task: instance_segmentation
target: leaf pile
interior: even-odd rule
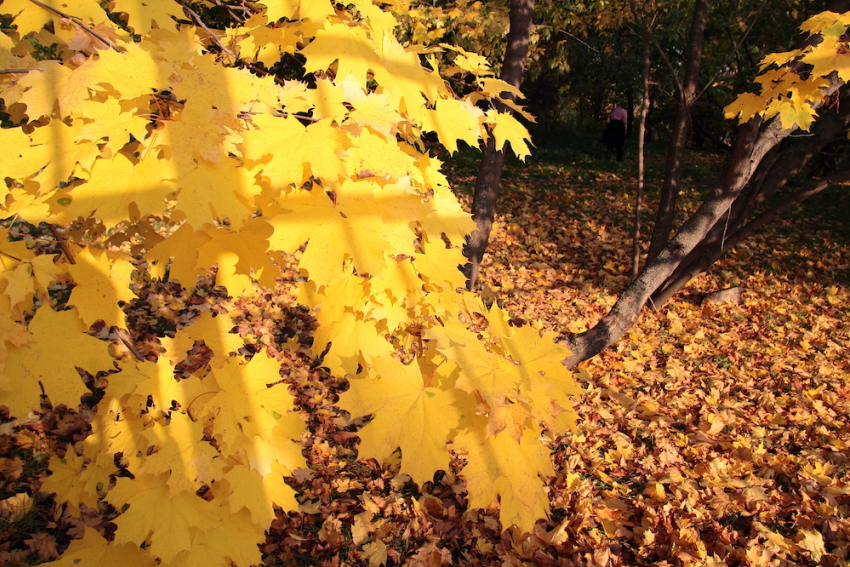
[[[847,561],[850,543],[847,416],[850,411],[847,263],[850,247],[828,220],[791,219],[746,244],[659,312],[645,312],[631,333],[580,373],[579,424],[574,435],[546,434],[557,473],[547,487],[552,519],[537,524],[532,534],[501,530],[498,503],[484,510],[468,505],[460,455],[453,456],[450,470],[419,486],[399,470],[398,454],[384,463],[357,460],[357,432],[369,419],[352,419],[335,406],[347,383],[324,372],[308,354],[315,320],[297,304],[294,272],[285,270],[274,291],[235,300],[201,282],[192,295],[175,286],[139,277],[133,289],[138,298],[125,307],[132,344],[143,353],[160,352],[157,335],[170,334],[209,311],[230,315],[249,355],[261,348],[277,358],[308,430],[299,441],[309,469],[297,469],[287,482],[296,491],[299,512],[276,510],[261,548],[267,565],[491,565],[496,563],[543,565],[839,565]],[[530,168],[510,178],[485,275],[490,297],[533,325],[562,333],[579,331],[603,314],[627,279],[629,192],[617,174],[604,173],[569,172],[555,188],[546,176],[556,172]],[[76,516],[37,493],[45,474],[44,452],[54,453],[85,438],[92,413],[58,406],[28,421],[0,445],[0,563],[8,566],[52,559],[88,530],[111,534],[116,513],[102,502]],[[744,305],[699,305],[700,293],[735,284],[744,285]],[[187,375],[209,362],[209,348],[200,340],[180,365]],[[117,353],[129,356],[117,338],[112,338]]]

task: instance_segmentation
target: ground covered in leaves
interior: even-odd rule
[[[397,463],[357,462],[356,431],[362,424],[333,407],[346,382],[329,375],[307,357],[305,343],[315,325],[290,293],[296,273],[285,269],[278,287],[249,301],[233,302],[206,285],[190,295],[175,285],[138,278],[138,300],[127,307],[133,333],[128,342],[143,357],[157,357],[159,339],[205,311],[228,312],[238,322],[237,332],[278,356],[310,432],[301,439],[310,467],[288,481],[300,493],[301,511],[277,514],[262,548],[268,565],[512,565],[613,567],[623,565],[847,565],[850,560],[850,326],[850,232],[837,210],[850,211],[850,198],[835,191],[747,243],[656,312],[645,311],[636,327],[613,348],[584,365],[577,432],[551,432],[546,439],[559,474],[547,485],[553,514],[529,535],[500,530],[497,509],[468,510],[459,462],[421,488],[397,473]],[[585,330],[606,312],[628,281],[634,184],[630,167],[589,162],[556,166],[552,160],[506,170],[498,222],[484,269],[483,294],[529,324],[565,335]],[[45,476],[46,450],[63,449],[87,436],[91,410],[44,406],[36,418],[0,424],[0,565],[28,565],[53,559],[89,526],[109,536],[115,511],[105,506],[74,516],[37,491]],[[701,303],[703,293],[737,285],[743,286],[743,305]],[[190,373],[204,365],[209,353],[201,341],[179,369]],[[695,169],[685,204],[692,207],[706,184]],[[461,194],[470,188],[469,168],[459,167],[451,176]],[[120,337],[100,332],[113,340],[115,356],[131,356]],[[91,377],[94,404],[109,375]]]

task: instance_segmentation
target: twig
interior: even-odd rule
[[[56,241],[71,264],[75,266],[76,262],[67,246],[65,240],[61,239],[56,230],[54,225],[48,222],[47,225],[51,231]]]
[[[103,37],[88,26],[78,17],[65,13],[44,3],[39,0],[29,0],[33,3],[47,10],[55,13],[74,22],[81,27],[88,33],[110,47],[117,52],[120,53],[119,48],[109,40]]]
[[[246,66],[252,70],[265,76],[271,75],[271,73],[255,66],[242,59],[225,46],[221,41],[217,34],[210,29],[202,20],[200,16],[194,11],[181,2],[178,2],[197,24],[205,30],[216,45],[225,53],[234,59],[235,62]],[[285,85],[284,81],[276,76],[272,76],[278,84]]]
[[[229,5],[224,3],[219,0],[211,0],[214,4],[225,9],[233,18],[241,23],[245,23],[245,18],[241,18],[234,13],[231,8],[240,9],[244,11],[251,11],[246,8],[239,6],[232,7]]]
[[[44,71],[41,69],[0,69],[0,74],[23,74],[28,73],[31,71]]]
[[[116,327],[115,332],[116,336],[120,339],[127,349],[135,356],[137,360],[145,362],[146,360],[136,349],[132,342],[129,338],[124,335],[123,329]]]
[[[241,59],[223,44],[217,34],[212,31],[202,20],[200,16],[193,10],[181,2],[177,1],[188,15],[203,29],[209,34],[211,38],[223,52],[232,57],[234,60],[238,61]]]

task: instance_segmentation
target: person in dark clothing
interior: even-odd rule
[[[626,110],[615,104],[614,110],[610,114],[608,123],[602,137],[601,142],[606,144],[606,160],[610,160],[615,149],[618,162],[623,162],[623,150],[627,132],[627,125],[628,115]]]

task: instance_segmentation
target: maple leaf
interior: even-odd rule
[[[554,474],[548,451],[537,439],[538,435],[527,428],[518,442],[506,430],[484,439],[480,430],[476,428],[459,435],[451,445],[468,453],[468,462],[461,473],[466,481],[469,491],[469,504],[471,508],[488,508],[495,500],[497,495],[501,495],[500,518],[503,528],[514,525],[524,532],[532,532],[536,519],[547,516],[549,507],[540,476],[550,476]],[[500,455],[499,459],[489,458],[492,454]]]
[[[254,278],[263,286],[273,288],[280,271],[266,252],[269,246],[268,239],[274,228],[261,220],[247,222],[240,231],[235,232],[226,228],[216,228],[206,225],[203,230],[211,238],[198,249],[197,266],[211,266],[217,263],[216,283],[225,287],[230,295],[234,297],[248,295],[254,291]]]
[[[129,543],[122,544],[109,542],[100,535],[96,529],[85,526],[83,538],[71,541],[70,545],[58,560],[43,564],[53,567],[76,567],[83,565],[94,567],[112,567],[116,565],[132,565],[136,567],[155,567],[156,563],[147,553],[136,545]]]
[[[496,142],[496,149],[502,151],[506,142],[511,143],[511,148],[520,160],[523,160],[531,154],[526,142],[529,138],[528,132],[522,124],[510,113],[502,113],[492,110],[487,112],[488,121],[493,123],[492,131]]]
[[[99,159],[94,164],[89,182],[76,188],[73,196],[61,208],[71,219],[80,216],[85,218],[93,214],[104,222],[107,227],[111,227],[127,218],[132,204],[135,204],[142,215],[161,215],[166,207],[166,198],[177,189],[169,179],[175,177],[171,164],[167,161],[150,156],[146,159],[135,163],[120,152],[111,159]]]
[[[125,315],[117,302],[128,302],[138,297],[129,288],[131,273],[137,268],[124,258],[111,258],[107,252],[87,247],[75,254],[76,263],[67,266],[68,272],[77,284],[68,300],[69,304],[76,306],[80,317],[85,326],[89,327],[97,321],[102,320],[109,326],[126,327]]]
[[[9,391],[4,391],[2,397],[4,404],[8,406],[12,416],[25,416],[31,408],[38,407],[40,394],[39,381],[54,405],[65,404],[75,408],[80,402],[80,397],[90,392],[77,371],[77,366],[91,373],[114,369],[113,359],[108,353],[107,344],[86,334],[87,327],[82,323],[76,309],[56,312],[44,305],[36,313],[29,325],[32,341],[28,343],[8,350],[5,373],[9,380]]]
[[[144,435],[154,449],[154,453],[147,455],[138,470],[139,473],[157,476],[167,473],[167,484],[173,496],[183,492],[194,493],[204,484],[210,483],[221,477],[224,464],[216,449],[204,440],[204,423],[194,421],[186,414],[173,412],[167,425],[156,422],[153,427],[145,429]]]
[[[140,2],[132,0],[112,0],[109,4],[109,9],[115,12],[127,14],[127,25],[135,34],[144,35],[151,31],[152,25],[156,24],[158,28],[164,28],[173,27],[175,19],[184,19],[185,15],[179,4],[165,0],[145,0]]]
[[[53,473],[43,481],[40,491],[47,493],[55,493],[57,502],[66,503],[73,514],[78,517],[80,516],[79,504],[84,504],[90,508],[95,508],[99,500],[98,489],[110,485],[110,476],[118,472],[111,454],[101,453],[95,456],[95,460],[90,462],[76,454],[75,450],[68,450],[63,458],[52,456],[47,468]]]
[[[181,552],[191,549],[192,528],[206,529],[215,528],[217,523],[225,518],[227,513],[216,501],[208,502],[192,492],[172,493],[164,477],[140,474],[133,479],[120,477],[105,498],[117,509],[129,508],[112,521],[118,526],[114,541],[118,543],[132,543],[138,546],[146,540],[150,540],[149,552],[165,562],[170,562]]]
[[[58,25],[61,17],[55,12],[45,9],[30,2],[22,0],[6,0],[2,6],[2,13],[14,16],[14,23],[21,38],[32,32],[37,32],[46,24],[54,22]],[[43,3],[61,12],[73,14],[87,23],[92,25],[96,22],[108,21],[107,13],[96,3],[83,0],[45,0]]]
[[[176,198],[175,211],[185,214],[186,221],[195,228],[200,228],[206,223],[211,223],[216,219],[229,219],[232,227],[236,229],[241,228],[249,213],[253,211],[252,205],[253,197],[260,193],[260,188],[256,186],[253,176],[236,159],[226,157],[218,165],[201,160],[192,171],[176,181],[179,191]]]
[[[168,565],[176,567],[205,567],[217,564],[245,566],[262,564],[262,557],[259,547],[263,540],[262,527],[252,523],[249,515],[244,511],[224,518],[213,527],[203,528],[190,528],[190,549],[179,553]]]
[[[242,146],[245,158],[262,163],[262,172],[275,187],[285,187],[293,183],[298,187],[312,175],[334,182],[340,177],[345,175],[345,167],[338,154],[349,146],[350,142],[345,131],[333,126],[331,119],[324,119],[304,127],[294,118],[290,116],[284,118],[261,114],[252,118],[252,123],[260,128],[241,133],[244,139]]]
[[[423,122],[423,130],[436,132],[441,143],[452,155],[457,149],[457,141],[461,140],[472,146],[476,146],[481,135],[481,128],[478,117],[483,117],[484,113],[468,101],[463,101],[452,99],[441,99],[436,104],[434,110],[429,110]]]
[[[330,348],[323,358],[323,364],[329,368],[332,374],[343,376],[347,374],[355,374],[362,357],[367,363],[375,361],[392,353],[392,345],[378,332],[376,322],[358,319],[353,313],[345,313],[341,319],[335,323],[319,327],[314,334],[313,352],[320,355],[331,342]]]
[[[275,230],[270,239],[270,248],[292,253],[306,241],[310,241],[299,262],[299,267],[307,272],[311,280],[321,286],[343,274],[343,261],[349,256],[360,274],[378,274],[385,264],[384,253],[389,247],[387,241],[382,237],[380,227],[374,222],[381,212],[375,203],[373,185],[361,183],[346,185],[346,191],[337,195],[336,202],[319,187],[315,187],[311,190],[296,190],[280,199],[280,205],[286,209],[263,208],[263,213]],[[302,222],[307,218],[311,219],[310,223]]]
[[[205,270],[197,266],[198,249],[209,240],[209,236],[203,231],[195,231],[190,224],[183,224],[171,235],[148,251],[146,258],[149,263],[149,269],[153,277],[163,278],[167,270],[171,279],[175,279],[188,286],[194,286],[198,276],[205,274]]]
[[[266,351],[260,351],[246,364],[236,357],[228,358],[221,367],[213,367],[212,371],[220,389],[210,399],[205,406],[205,410],[216,417],[212,427],[213,432],[222,443],[232,446],[237,445],[239,436],[245,435],[250,440],[257,436],[266,441],[277,423],[277,416],[293,409],[293,397],[285,384],[275,384],[281,380],[280,371],[280,363],[269,357]],[[299,436],[293,431],[293,437]]]
[[[740,95],[731,103],[724,108],[724,116],[728,119],[732,119],[740,116],[739,125],[751,119],[754,115],[763,113],[765,109],[765,102],[759,94],[749,93],[744,93]]]
[[[339,81],[349,75],[354,76],[361,85],[366,85],[368,71],[376,69],[381,64],[372,42],[363,28],[350,26],[345,24],[326,21],[312,42],[299,52],[306,58],[305,72],[326,71],[334,62],[338,61],[336,77]]]
[[[359,458],[374,458],[381,462],[387,458],[399,447],[402,452],[401,473],[410,475],[420,486],[431,479],[436,470],[448,470],[449,462],[447,443],[449,432],[459,423],[460,413],[455,404],[455,395],[450,391],[443,391],[427,384],[418,363],[404,364],[392,357],[384,356],[373,360],[367,371],[369,378],[350,378],[350,389],[341,395],[340,404],[355,417],[374,414],[374,419],[360,431]]]
[[[384,34],[380,48],[381,56],[381,65],[374,70],[375,79],[393,99],[399,111],[405,113],[411,118],[423,124],[433,112],[425,106],[428,102],[437,104],[441,96],[450,96],[444,82],[438,74],[425,70],[421,65],[417,54],[412,50],[408,51],[400,44],[393,34]],[[467,117],[464,117],[462,124],[466,123]]]
[[[229,359],[229,353],[238,351],[244,344],[244,340],[238,335],[230,332],[235,325],[231,317],[226,314],[215,315],[208,311],[203,313],[192,321],[191,325],[178,330],[173,339],[166,337],[160,340],[165,349],[165,356],[173,366],[184,360],[188,351],[192,349],[196,341],[203,340],[207,347],[211,349],[217,359],[224,360]]]
[[[260,526],[269,526],[275,517],[275,505],[285,509],[297,509],[298,505],[295,491],[284,482],[283,477],[289,471],[275,463],[270,473],[262,476],[257,471],[244,466],[235,466],[222,477],[230,483],[230,492],[228,498],[232,511],[239,511],[242,507],[249,512],[254,523]]]
[[[153,89],[164,90],[170,87],[168,79],[172,72],[171,65],[164,61],[152,58],[150,53],[143,48],[141,44],[127,43],[122,46],[123,50],[120,54],[112,50],[99,51],[97,60],[74,71],[76,81],[97,85],[107,85],[119,93],[122,99],[132,99],[145,95],[150,95]]]

